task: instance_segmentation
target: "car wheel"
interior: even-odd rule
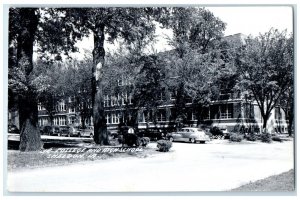
[[[192,138],[190,139],[191,143],[196,143],[196,142],[195,138]]]
[[[169,141],[173,142],[175,140],[173,139],[175,138],[171,137],[170,136]]]

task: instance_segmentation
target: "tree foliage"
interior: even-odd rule
[[[159,8],[133,8],[127,7],[123,8],[115,7],[105,7],[101,8],[74,8],[66,9],[65,16],[73,23],[78,24],[85,30],[92,31],[94,39],[93,60],[93,65],[92,72],[93,76],[92,81],[92,98],[93,106],[94,132],[94,139],[96,143],[103,144],[108,144],[108,139],[106,123],[103,104],[103,76],[105,68],[105,56],[104,41],[106,40],[112,43],[117,39],[120,39],[129,44],[139,41],[138,44],[143,44],[145,43],[140,41],[149,41],[153,39],[155,27],[152,19],[157,19],[159,14],[165,12],[165,9]]]
[[[163,25],[173,30],[173,37],[170,41],[170,45],[174,46],[180,57],[181,57],[188,52],[189,48],[196,50],[202,54],[207,53],[209,49],[215,49],[215,43],[219,41],[223,35],[223,31],[226,29],[226,24],[218,18],[214,16],[212,12],[204,8],[192,7],[173,7],[171,10],[169,15],[163,20],[161,20]]]
[[[200,123],[202,112],[202,106],[208,106],[212,97],[217,94],[217,87],[214,87],[219,75],[229,67],[228,63],[231,63],[225,59],[224,54],[221,50],[223,48],[221,40],[226,24],[216,17],[209,11],[203,8],[186,8],[171,8],[171,15],[165,23],[165,25],[173,30],[173,38],[168,39],[170,43],[174,48],[176,53],[172,52],[169,53],[169,70],[171,75],[168,80],[176,92],[176,108],[174,117],[183,119],[187,117],[186,110],[186,101],[193,102],[196,107],[197,116],[199,116],[198,121]]]
[[[33,58],[34,46],[37,46],[37,52],[39,52],[44,61],[62,60],[59,54],[63,52],[67,55],[69,51],[75,51],[74,46],[76,40],[82,38],[82,34],[76,35],[74,30],[78,27],[73,25],[68,26],[66,19],[60,9],[52,8],[29,8],[11,7],[9,10],[9,93],[9,103],[10,107],[17,106],[19,110],[21,131],[20,136],[20,151],[39,150],[41,146],[39,130],[37,126],[38,122],[37,99],[39,92],[44,90],[41,85],[44,80],[42,76],[35,76],[34,72]]]
[[[263,120],[263,128],[265,129],[272,110],[278,105],[280,99],[288,89],[292,83],[293,69],[293,40],[287,36],[286,32],[280,32],[277,30],[271,29],[270,31],[255,38],[250,38],[246,40],[246,46],[237,53],[236,65],[238,69],[238,73],[241,75],[239,85],[249,91],[251,96],[256,100],[260,109]]]

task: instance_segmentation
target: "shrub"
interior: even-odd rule
[[[276,136],[272,137],[272,140],[275,141],[282,142],[282,139],[280,138],[281,137]]]
[[[216,128],[215,126],[211,128],[210,131],[213,136],[221,136],[219,135],[223,136],[223,132],[217,127]]]
[[[212,134],[210,131],[205,131],[206,135],[208,135],[211,139],[213,135]]]
[[[241,142],[243,138],[244,137],[235,133],[233,133],[231,134],[229,139],[231,140],[229,141],[236,142]]]
[[[261,141],[267,143],[271,143],[272,139],[271,135],[268,133],[263,133],[261,137]]]
[[[123,136],[124,135],[119,135],[118,134],[117,139],[119,143],[119,144],[123,144],[124,139]]]
[[[172,146],[172,142],[168,140],[158,140],[157,143],[158,150],[161,152],[168,152]]]
[[[248,141],[256,141],[257,139],[257,137],[255,133],[251,133],[247,135],[246,138]]]
[[[148,137],[144,137],[140,138],[140,144],[144,147],[146,147],[150,142],[150,138]]]

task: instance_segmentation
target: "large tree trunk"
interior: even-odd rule
[[[267,128],[266,130],[267,126],[267,122],[269,118],[269,114],[265,114],[267,115],[262,115],[263,123],[263,133],[267,133]]]
[[[34,38],[38,23],[38,17],[35,13],[36,9],[28,8],[20,9],[21,25],[21,29],[19,35],[17,39],[18,50],[17,55],[18,63],[18,67],[24,75],[26,79],[25,85],[26,83],[27,90],[19,94],[19,115],[21,131],[20,134],[20,151],[36,151],[41,149],[41,139],[39,130],[38,125],[38,116],[37,101],[35,91],[32,87],[30,83],[30,77],[33,67],[32,59],[33,53],[33,46]]]
[[[203,109],[203,108],[202,104],[198,104],[196,108],[197,113],[196,111],[197,115],[197,126],[201,125],[203,117],[202,119]]]
[[[93,74],[92,83],[92,96],[93,112],[94,134],[94,140],[97,144],[104,145],[109,144],[108,137],[106,121],[105,117],[103,97],[102,84],[102,77],[104,62],[105,53],[104,46],[104,41],[105,37],[104,32],[104,25],[98,23],[97,28],[94,32],[94,39],[93,62],[93,66],[92,70]]]

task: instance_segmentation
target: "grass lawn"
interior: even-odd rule
[[[31,168],[36,168],[67,165],[80,162],[87,161],[102,160],[112,158],[132,157],[145,158],[152,154],[159,153],[156,148],[150,147],[140,147],[138,151],[129,151],[132,149],[137,149],[133,148],[112,147],[114,146],[106,147],[94,145],[93,147],[85,147],[77,148],[79,147],[69,148],[56,148],[46,149],[41,151],[35,152],[21,152],[17,150],[8,150],[7,161],[7,167],[8,171]],[[118,150],[125,150],[122,152],[109,152],[109,150]]]
[[[290,170],[290,171],[282,173],[282,174],[271,176],[267,178],[253,182],[247,183],[249,184],[244,185],[230,191],[249,192],[255,191],[258,192],[282,192],[295,191],[294,170]]]

